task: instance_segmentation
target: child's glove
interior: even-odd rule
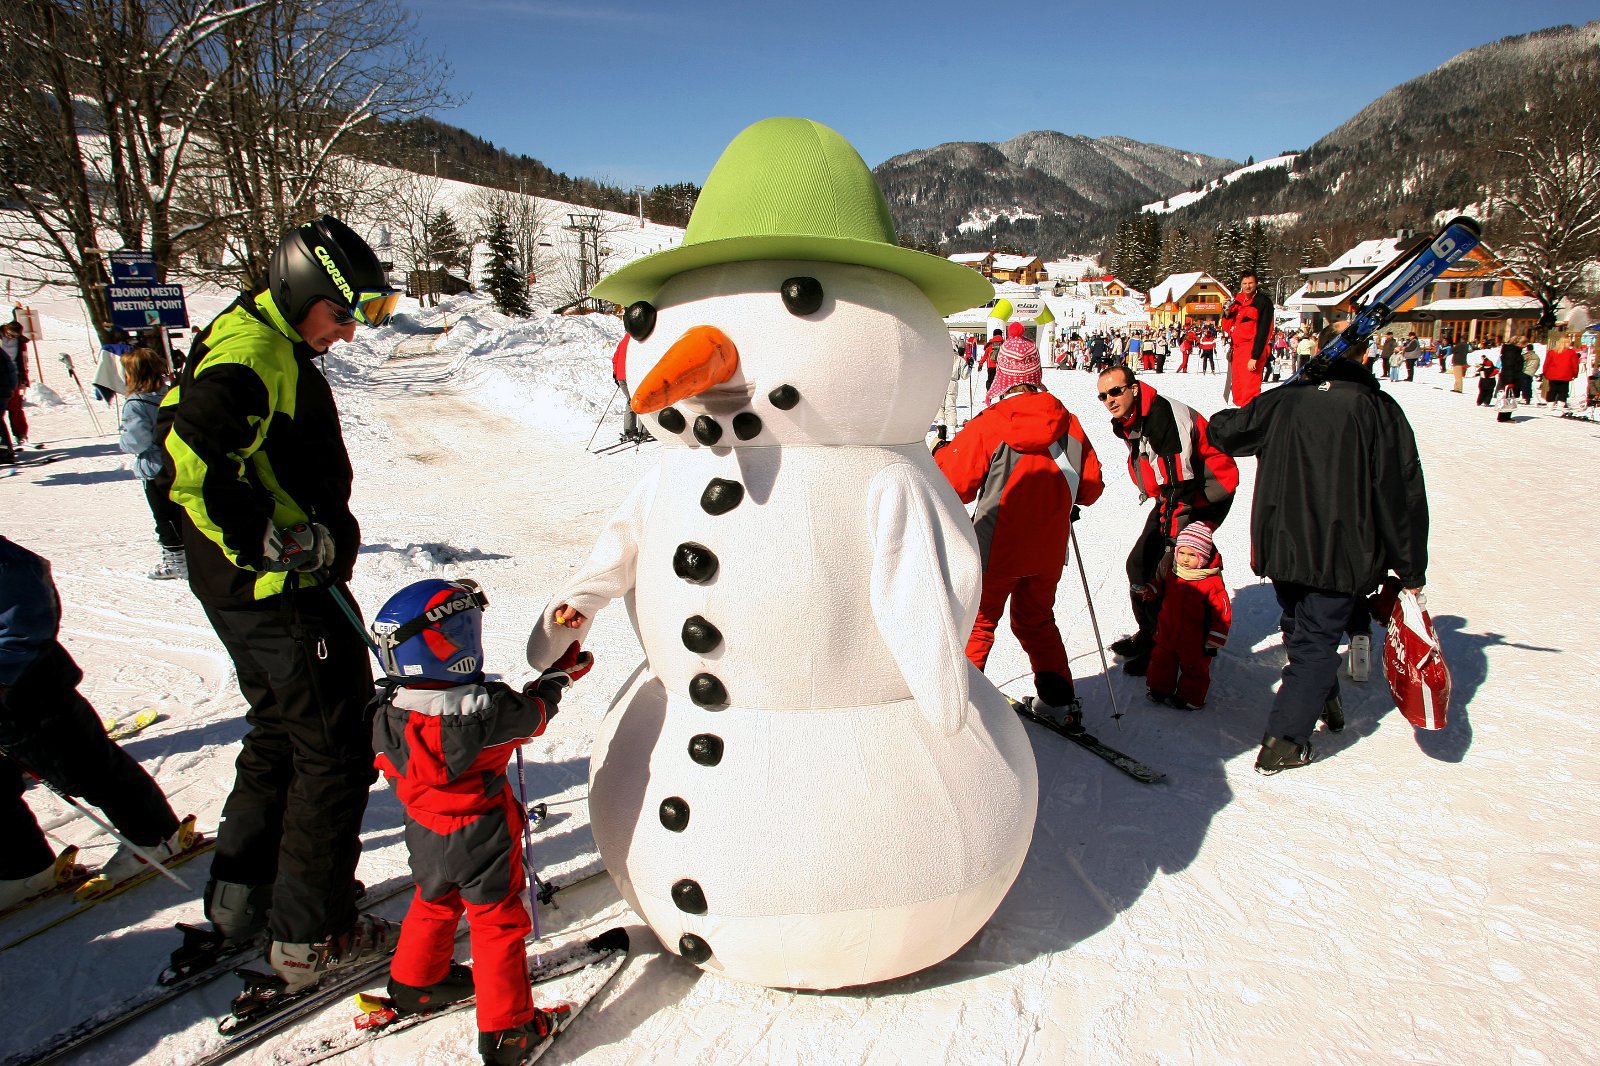
[[[536,679],[526,684],[522,693],[541,699],[548,706],[547,717],[558,704],[564,691],[575,681],[586,675],[592,668],[594,661],[592,654],[581,650],[579,642],[574,641],[568,647],[565,653]]]

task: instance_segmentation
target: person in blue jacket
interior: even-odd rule
[[[180,509],[163,490],[158,480],[162,472],[163,454],[157,432],[158,411],[168,389],[166,361],[150,347],[138,347],[120,356],[128,391],[123,408],[119,443],[122,451],[133,456],[133,471],[143,484],[147,503],[154,519],[157,539],[161,552],[161,562],[147,576],[154,581],[187,578],[186,554],[180,526]]]
[[[48,561],[0,535],[0,910],[47,890],[68,872],[57,860],[24,798],[25,774],[39,777],[55,788],[99,808],[123,836],[163,860],[184,849],[192,839],[193,819],[180,823],[158,785],[142,767],[109,738],[95,710],[77,690],[83,672],[58,640],[61,612]],[[109,882],[121,881],[139,871],[143,861],[130,849],[120,847],[100,872]]]

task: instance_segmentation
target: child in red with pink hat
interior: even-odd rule
[[[1025,383],[1042,385],[1042,366],[1037,346],[1025,336],[1024,323],[1012,322],[1007,327],[1008,337],[998,350],[996,361],[996,372],[986,392],[985,401],[986,406],[994,403],[1016,385]]]
[[[1176,536],[1173,571],[1163,599],[1147,673],[1150,700],[1185,710],[1195,709],[1204,704],[1209,689],[1211,660],[1226,641],[1231,622],[1229,594],[1221,576],[1222,562],[1213,545],[1214,528],[1206,522],[1193,522]]]

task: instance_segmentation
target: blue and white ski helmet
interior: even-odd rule
[[[392,596],[380,609],[371,628],[383,669],[389,677],[402,681],[426,680],[458,683],[474,680],[481,674],[483,665],[482,636],[483,609],[489,602],[473,580],[427,579],[412,583]]]

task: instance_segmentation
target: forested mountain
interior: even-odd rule
[[[1499,151],[1550,98],[1539,94],[1556,75],[1580,84],[1600,69],[1600,20],[1578,27],[1564,26],[1507,38],[1463,52],[1434,70],[1392,89],[1298,155],[1293,166],[1254,171],[1153,222],[1127,225],[1140,204],[1160,201],[1234,168],[1232,162],[1116,138],[1093,139],[1048,133],[1027,134],[1002,144],[953,143],[897,156],[876,169],[904,241],[944,253],[989,248],[1024,250],[1049,258],[1071,252],[1104,251],[1108,264],[1119,260],[1118,231],[1142,244],[1137,259],[1158,268],[1236,270],[1240,261],[1282,273],[1337,252],[1358,239],[1401,230],[1428,230],[1439,212],[1481,208],[1507,176],[1507,159]],[[1231,249],[1244,244],[1253,249],[1244,257]]]
[[[1038,130],[1001,143],[953,142],[892,157],[874,169],[903,241],[948,252],[1010,246],[1055,254],[1104,237],[1120,216],[1137,209],[1137,205],[1219,176],[1238,165],[1231,161],[1119,137],[1092,138]]]

